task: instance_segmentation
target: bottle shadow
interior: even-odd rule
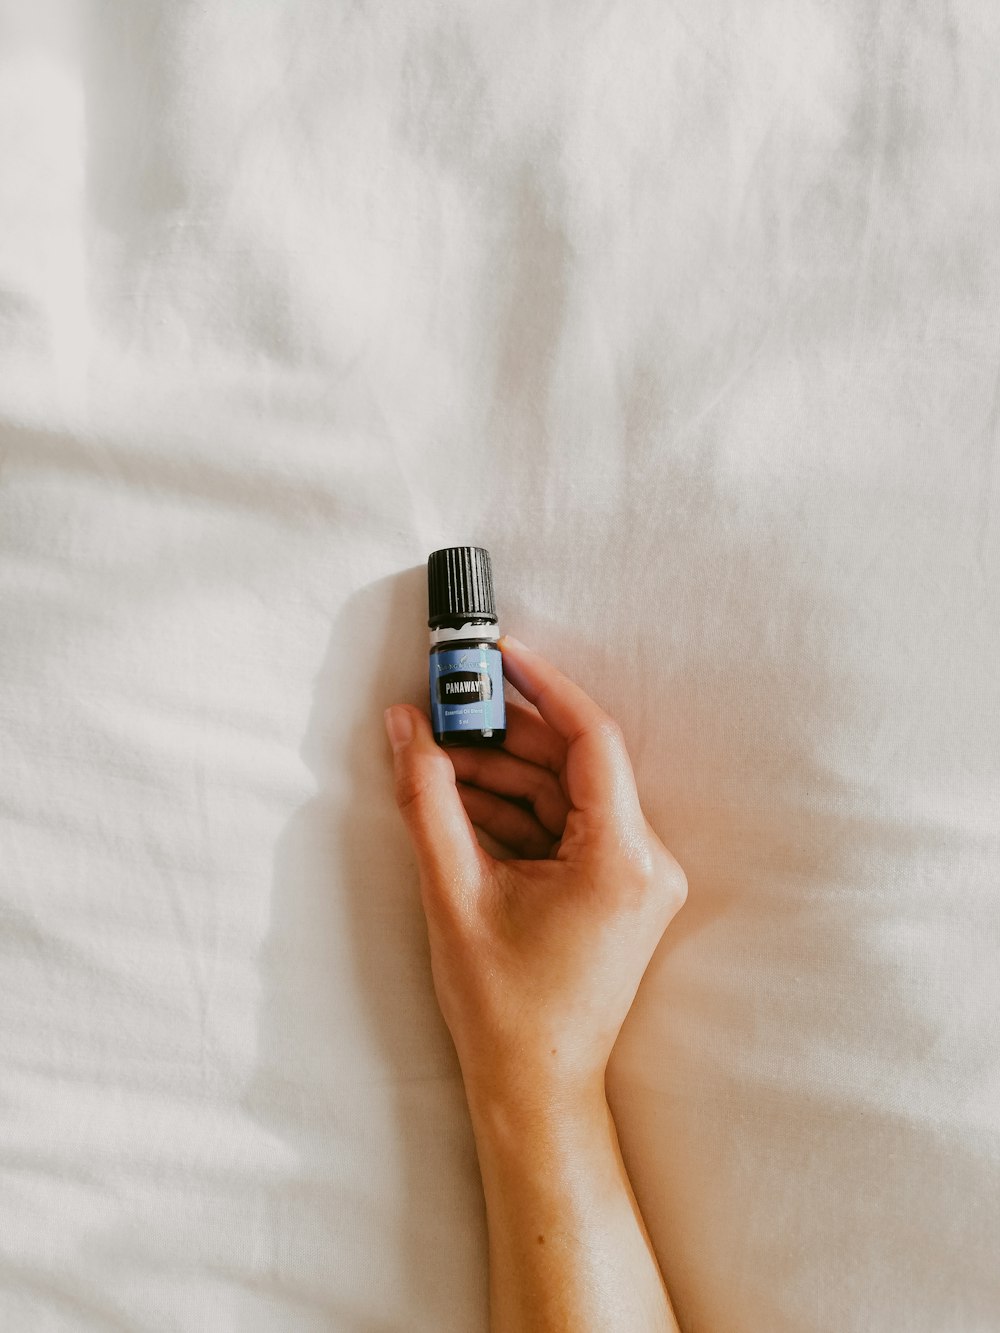
[[[300,753],[317,781],[315,795],[296,812],[276,843],[270,925],[260,961],[257,1070],[244,1102],[248,1111],[291,1150],[292,1164],[275,1195],[275,1262],[295,1298],[318,1308],[332,1329],[363,1328],[377,1332],[486,1328],[488,1298],[485,1219],[476,1154],[457,1057],[433,993],[428,940],[411,849],[393,800],[391,758],[381,712],[392,702],[426,703],[425,568],[419,566],[368,585],[346,600],[332,627]],[[373,1323],[372,1275],[386,1265],[379,1322]],[[328,1254],[328,1280],[317,1290],[317,1244]]]

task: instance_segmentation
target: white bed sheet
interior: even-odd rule
[[[982,1333],[1000,1328],[1000,1060],[998,1050],[1000,795],[998,471],[1000,24],[987,0],[952,8],[845,2],[393,6],[282,0],[4,3],[0,18],[0,1318],[4,1330],[470,1333],[487,1327],[485,1230],[475,1156],[454,1055],[434,1000],[411,855],[393,804],[381,712],[390,701],[426,699],[425,555],[437,546],[473,541],[492,550],[503,625],[571,671],[625,726],[646,813],[688,872],[691,898],[657,953],[616,1050],[608,1082],[633,1180],[686,1333]]]

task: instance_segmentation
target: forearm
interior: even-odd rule
[[[507,1102],[470,1102],[486,1203],[489,1240],[491,1333],[671,1333],[678,1329],[664,1283],[623,1163],[613,1119],[602,1087],[586,1096],[548,1102],[540,1099],[530,1107]]]

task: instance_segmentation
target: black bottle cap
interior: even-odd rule
[[[432,629],[442,621],[451,618],[486,617],[497,620],[489,552],[484,548],[469,546],[441,548],[431,553],[427,561],[429,614],[428,624]]]

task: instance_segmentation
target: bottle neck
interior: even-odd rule
[[[456,616],[451,625],[442,625],[428,629],[430,648],[442,643],[457,640],[468,640],[496,642],[500,636],[498,623],[492,620],[474,619],[460,622]]]

